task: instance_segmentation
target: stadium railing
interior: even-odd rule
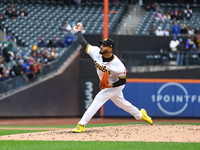
[[[42,79],[55,72],[61,67],[66,60],[70,57],[72,53],[76,51],[79,45],[79,44],[76,40],[68,49],[64,51],[62,55],[56,60],[50,63],[49,63],[43,67],[42,72],[38,77],[37,79],[31,82],[28,79],[26,75],[23,75],[9,79],[5,81],[0,82],[0,97],[4,97],[3,96],[13,92],[20,88],[21,88]]]

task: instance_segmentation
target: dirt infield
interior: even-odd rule
[[[106,118],[104,119],[101,118],[97,119],[92,119],[89,124],[114,123],[130,123],[129,125],[115,126],[88,128],[85,133],[72,133],[71,129],[67,129],[51,128],[52,131],[20,134],[12,135],[0,136],[0,140],[45,140],[52,141],[56,140],[61,141],[141,141],[164,142],[200,142],[200,126],[194,125],[180,125],[164,124],[160,125],[156,124],[152,125],[146,124],[131,124],[131,122],[137,122],[133,119],[116,119]],[[76,118],[67,119],[63,118],[40,118],[36,119],[0,119],[0,129],[4,129],[6,128],[1,126],[5,125],[68,125],[72,124],[76,125],[76,123],[80,120]],[[167,123],[172,122],[187,123],[200,123],[200,120],[190,119],[191,120],[177,119],[154,119],[154,123],[160,123],[158,122]],[[31,129],[29,128],[22,128],[25,129]],[[43,127],[39,129],[44,129]]]

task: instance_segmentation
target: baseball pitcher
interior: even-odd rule
[[[77,34],[77,38],[79,42],[87,54],[91,55],[90,56],[94,61],[94,62],[98,76],[100,80],[99,87],[100,85],[100,90],[99,92],[95,97],[92,103],[88,109],[86,111],[77,125],[72,131],[73,132],[85,132],[86,128],[85,127],[94,115],[105,102],[109,100],[109,99],[113,101],[113,103],[127,112],[134,116],[136,120],[142,120],[147,122],[152,125],[153,123],[152,119],[149,117],[145,109],[140,110],[124,98],[123,93],[122,91],[125,86],[126,82],[126,69],[124,65],[119,59],[116,55],[113,54],[113,50],[115,46],[115,44],[113,40],[109,38],[102,40],[104,41],[99,41],[101,45],[100,47],[90,45],[85,39],[81,33],[83,29],[83,27],[82,23],[77,23],[76,30]]]

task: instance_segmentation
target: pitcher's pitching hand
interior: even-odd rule
[[[80,23],[77,23],[76,28],[76,32],[81,31],[83,30],[83,26],[82,23],[78,22]]]

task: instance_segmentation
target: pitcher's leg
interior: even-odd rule
[[[116,95],[111,99],[115,104],[116,105],[120,108],[121,108],[135,117],[136,120],[140,120],[142,118],[142,114],[137,107],[133,106],[129,101],[125,100],[123,95],[122,90],[120,93]]]
[[[120,86],[122,87],[111,88],[107,88],[100,91],[95,97],[92,103],[85,113],[84,114],[79,122],[80,124],[85,125],[86,125],[98,110],[107,100],[111,99],[116,95],[119,93],[120,93],[124,86]]]
[[[99,109],[108,99],[107,97],[103,97],[102,94],[100,94],[98,93],[89,107],[84,114],[79,122],[80,124],[85,126],[91,119]]]

